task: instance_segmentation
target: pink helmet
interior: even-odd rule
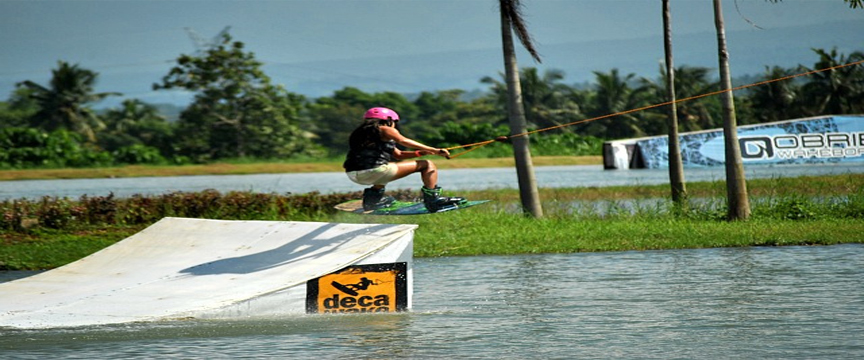
[[[375,107],[366,111],[363,119],[371,119],[390,120],[399,121],[400,119],[398,114],[393,110],[388,108],[382,107]]]

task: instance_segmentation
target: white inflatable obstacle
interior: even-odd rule
[[[226,221],[180,218],[165,218],[131,237],[75,262],[34,276],[0,284],[0,327],[25,328],[62,327],[189,318],[239,318],[320,312],[385,312],[407,310],[411,308],[413,232],[417,225],[349,224],[333,223],[254,221]]]

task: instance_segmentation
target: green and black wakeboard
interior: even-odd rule
[[[364,210],[362,204],[362,200],[354,200],[336,205],[335,209],[358,214],[375,215],[421,215],[430,213],[422,202],[412,202],[396,201],[389,207],[372,210]],[[447,206],[436,212],[437,213],[462,209],[489,202],[491,200],[475,200]]]

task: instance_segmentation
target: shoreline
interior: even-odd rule
[[[224,162],[199,165],[133,165],[118,167],[94,168],[30,169],[0,171],[0,181],[29,180],[77,179],[100,178],[120,178],[205,175],[236,175],[290,173],[343,172],[340,159],[318,162],[270,162],[236,163]],[[441,158],[433,158],[439,169],[491,168],[489,167],[514,167],[514,158],[463,158],[448,160]],[[540,156],[532,158],[535,166],[575,165],[602,165],[602,156]]]
[[[155,201],[174,210],[157,216],[201,217],[242,220],[305,221],[363,223],[409,223],[419,225],[415,238],[415,257],[499,255],[650,250],[763,246],[822,245],[864,242],[864,174],[844,174],[840,175],[748,180],[748,192],[752,201],[753,216],[749,221],[728,222],[724,218],[725,188],[722,181],[687,183],[689,199],[707,198],[720,208],[705,207],[694,201],[684,210],[670,204],[668,184],[650,185],[540,189],[546,215],[539,220],[511,211],[519,206],[519,191],[514,189],[467,191],[463,194],[470,198],[494,200],[491,204],[460,211],[422,216],[366,216],[325,210],[346,199],[339,198],[323,199],[340,195],[302,195],[287,214],[282,214],[272,207],[286,202],[270,198],[278,195],[195,193],[163,197],[128,199],[91,198],[86,204],[59,199],[34,202],[30,205],[14,202],[4,203],[11,215],[16,207],[34,206],[27,214],[42,214],[53,226],[22,230],[0,229],[0,270],[51,269],[79,259],[134,234],[149,225],[150,221],[126,222],[139,216],[154,215],[163,205],[148,209],[147,204]],[[104,206],[124,213],[110,217],[114,221],[99,221],[86,225],[64,214],[82,210],[82,206],[93,209],[99,217]],[[568,202],[604,200],[602,207],[573,208]],[[199,205],[213,203],[213,207],[201,210],[198,215],[185,213]],[[627,212],[621,201],[633,200],[636,206]],[[659,202],[641,200],[652,198],[666,199]],[[225,207],[232,204],[246,204],[251,206]]]

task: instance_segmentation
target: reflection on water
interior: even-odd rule
[[[414,312],[389,315],[349,315],[207,321],[196,320],[48,330],[0,330],[0,353],[9,358],[236,358],[500,358],[511,359],[538,358],[712,358],[854,359],[864,357],[864,244],[838,246],[718,249],[482,257],[416,258]]]

